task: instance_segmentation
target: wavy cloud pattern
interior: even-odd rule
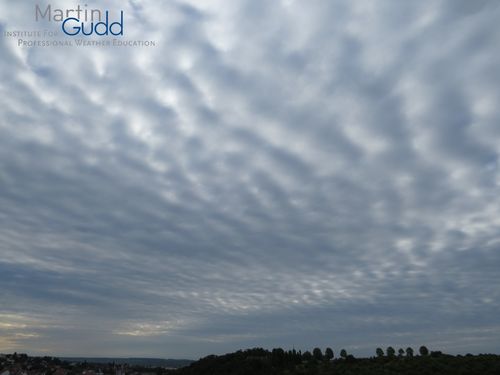
[[[0,38],[0,350],[71,355],[199,356],[254,346],[281,347],[344,346],[357,355],[371,355],[377,345],[425,345],[454,353],[500,350],[500,110],[500,27],[500,8],[495,1],[342,1],[253,0],[117,1],[101,1],[98,5],[124,10],[130,38],[158,40],[156,48],[19,48],[13,39]],[[28,27],[33,3],[0,1],[0,30]]]

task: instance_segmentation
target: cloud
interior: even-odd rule
[[[418,1],[400,3],[263,1],[212,2],[107,1],[99,6],[125,10],[129,38],[157,40],[155,48],[19,48],[14,39],[1,38],[0,181],[0,300],[0,349],[69,355],[132,355],[193,357],[251,346],[310,348],[317,345],[347,347],[357,355],[370,355],[380,345],[422,345],[450,352],[499,351],[498,278],[499,140],[497,22],[500,10],[494,2]],[[1,31],[33,28],[30,3],[12,5],[0,2]]]

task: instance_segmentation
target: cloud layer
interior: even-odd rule
[[[358,355],[372,355],[376,346],[422,345],[454,353],[500,350],[500,193],[500,95],[499,8],[495,1],[268,1],[131,1],[99,1],[99,7],[124,10],[129,38],[157,40],[156,48],[19,48],[11,38],[0,38],[0,282],[0,351],[23,350],[39,354],[192,357],[255,346],[309,349],[313,346],[345,347]],[[33,3],[12,4],[1,0],[0,27],[2,31],[33,28]]]

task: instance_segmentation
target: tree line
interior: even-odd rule
[[[329,347],[323,350],[317,347],[310,351],[285,350],[281,348],[269,350],[258,348],[243,350],[219,356],[211,355],[201,359],[186,367],[176,370],[173,375],[330,375],[375,375],[379,374],[392,375],[419,375],[423,374],[430,375],[500,375],[500,356],[494,355],[477,355],[455,356],[444,354],[440,351],[429,351],[426,346],[419,347],[417,353],[410,347],[396,349],[390,345],[385,350],[376,347],[375,355],[369,358],[356,358],[345,349],[340,350],[338,355]]]

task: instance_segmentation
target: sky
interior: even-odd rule
[[[60,23],[34,20],[34,6],[45,1],[0,2],[0,352],[26,352],[34,355],[193,358],[253,347],[311,350],[315,347],[345,349],[356,356],[375,355],[375,347],[426,347],[450,353],[500,353],[500,3],[495,0],[323,0],[241,0],[87,1],[88,6],[124,13],[124,39],[155,41],[151,47],[24,47],[3,33],[16,30],[60,30]],[[53,9],[78,5],[70,1],[51,1]]]

